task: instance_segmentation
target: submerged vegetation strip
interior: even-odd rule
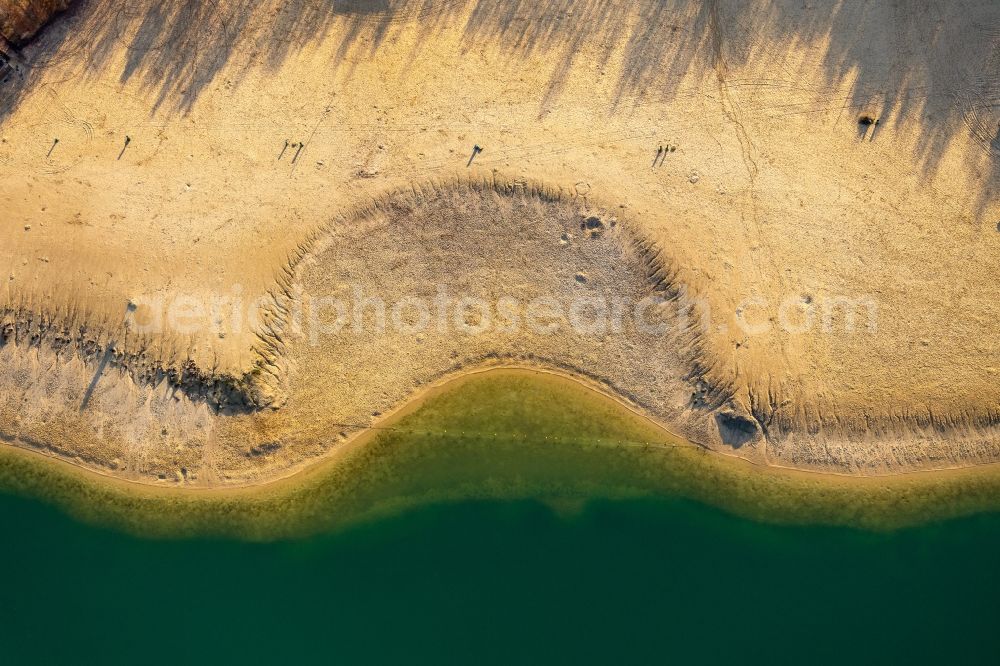
[[[466,376],[436,389],[388,429],[372,431],[346,453],[281,481],[253,488],[178,492],[114,480],[11,449],[0,450],[0,491],[45,499],[81,520],[151,537],[223,536],[255,540],[287,538],[322,532],[424,504],[475,499],[589,500],[646,497],[684,497],[753,519],[788,524],[824,524],[883,530],[1000,509],[1000,473],[993,467],[877,478],[850,478],[756,467],[685,443],[611,399],[566,378],[534,372],[506,370]]]

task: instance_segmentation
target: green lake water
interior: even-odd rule
[[[997,481],[985,475],[843,483],[764,471],[685,447],[612,402],[566,382],[512,374],[482,377],[443,392],[344,460],[270,492],[218,494],[145,493],[94,481],[53,464],[10,452],[0,455],[0,663],[498,663],[997,663],[1000,658],[1000,518]]]

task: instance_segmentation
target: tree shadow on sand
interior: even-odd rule
[[[47,65],[72,59],[92,74],[116,68],[121,83],[137,82],[154,97],[151,113],[187,114],[225,69],[226,83],[238,87],[246,73],[263,67],[273,71],[310,43],[330,36],[339,40],[329,67],[330,76],[350,76],[352,64],[374,52],[403,25],[420,32],[415,50],[441,30],[461,25],[466,53],[486,44],[505,50],[515,59],[540,54],[553,64],[548,84],[539,97],[541,110],[555,104],[581,56],[619,62],[610,112],[685,95],[680,82],[691,75],[722,80],[743,107],[776,122],[793,115],[877,113],[880,128],[909,122],[927,130],[918,158],[919,167],[930,174],[955,136],[971,133],[988,161],[995,184],[1000,160],[1000,3],[984,0],[946,3],[926,0],[905,3],[783,0],[755,3],[738,0],[548,0],[79,0],[69,13],[59,18],[25,54],[30,66],[25,76],[8,82],[0,93],[0,123]],[[801,83],[818,70],[824,73],[826,86]],[[849,80],[850,93],[831,96],[829,90]],[[125,62],[110,60],[125,45]],[[806,60],[790,61],[790,54],[808,52]],[[788,100],[774,106],[776,88]]]

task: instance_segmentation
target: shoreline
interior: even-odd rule
[[[383,419],[379,429],[369,429],[305,469],[269,483],[237,487],[169,488],[103,475],[13,446],[0,449],[0,493],[44,502],[82,522],[153,538],[216,536],[259,541],[301,537],[377,520],[424,506],[475,501],[537,501],[553,510],[598,501],[639,499],[692,501],[763,524],[822,525],[883,532],[1000,510],[1000,476],[994,466],[891,477],[848,477],[755,466],[732,456],[715,456],[694,444],[669,435],[662,427],[584,383],[549,370],[481,369],[436,383]],[[405,426],[397,429],[384,425],[398,421]]]
[[[677,444],[653,444],[655,448],[686,448],[702,452],[726,462],[742,466],[750,474],[779,475],[815,480],[821,483],[857,485],[882,481],[901,482],[910,479],[956,482],[973,475],[1000,475],[1000,462],[922,469],[903,469],[899,471],[867,474],[803,468],[755,460],[734,452],[723,451],[678,435],[670,427],[590,377],[546,367],[511,364],[466,369],[444,375],[418,390],[395,408],[381,415],[375,423],[351,435],[343,442],[322,455],[289,468],[280,474],[258,482],[193,486],[127,478],[93,468],[82,463],[38,448],[5,441],[1,445],[6,452],[46,465],[51,464],[56,471],[80,475],[87,482],[108,484],[139,495],[223,497],[228,496],[265,495],[302,485],[336,468],[343,457],[361,449],[383,432],[406,433],[393,427],[437,395],[460,388],[469,381],[482,376],[542,376],[549,380],[570,383],[614,404],[632,417],[652,426]]]
[[[830,429],[807,419],[789,429],[781,417],[774,421],[734,384],[713,381],[697,354],[697,335],[685,333],[672,340],[656,339],[657,353],[652,353],[645,338],[616,337],[608,355],[585,357],[577,338],[532,338],[498,348],[492,341],[446,355],[455,340],[442,334],[414,343],[405,335],[349,338],[344,363],[304,342],[287,317],[300,298],[291,292],[324,293],[337,287],[318,266],[339,265],[338,256],[325,256],[342,240],[354,242],[357,232],[325,227],[301,243],[277,283],[283,292],[261,310],[271,322],[264,334],[267,361],[239,379],[226,375],[212,384],[199,371],[188,380],[199,390],[173,412],[176,386],[163,391],[134,377],[101,385],[107,408],[76,413],[72,399],[39,391],[45,380],[15,343],[10,359],[11,372],[27,372],[34,380],[14,389],[3,437],[20,436],[25,447],[106,475],[156,486],[174,478],[220,487],[253,487],[298,474],[365,430],[385,427],[392,422],[381,414],[397,414],[427,390],[485,370],[521,368],[570,378],[695,445],[762,467],[853,478],[951,471],[1000,463],[993,426],[961,428],[960,418],[936,430],[937,417],[904,417],[883,431],[878,420],[859,426],[859,411],[836,414]],[[640,293],[669,285],[669,262],[660,260],[660,246],[625,218],[608,237],[607,249],[591,248],[549,267],[552,274],[578,266],[618,266],[621,257],[633,257],[623,269]],[[423,228],[426,216],[450,210],[464,211],[459,229],[474,230],[475,213],[492,211],[481,195],[504,190],[496,176],[492,183],[436,184],[427,200],[385,195],[384,202],[417,206],[404,217],[411,226]],[[540,266],[553,257],[544,241],[581,215],[562,204],[543,225],[518,207],[515,217],[533,220],[534,237],[524,244]],[[349,218],[369,221],[396,250],[364,255],[375,262],[405,252],[405,234],[373,212],[383,209],[375,202],[373,210],[349,212]],[[63,386],[74,387],[91,383],[96,354],[59,366]],[[444,253],[427,257],[436,271],[457,249],[448,244],[450,230],[430,244]],[[298,400],[288,391],[291,366],[312,368],[295,378],[312,400]],[[243,411],[218,410],[233,390],[257,407]],[[274,457],[246,456],[245,445],[288,445]],[[587,283],[599,293],[621,275],[588,272]],[[554,206],[544,185],[530,185],[530,197]],[[407,293],[420,291],[419,280],[405,272],[398,276]],[[329,378],[342,372],[354,387],[344,394]],[[545,289],[576,291],[578,282],[557,279]],[[34,402],[30,417],[22,417],[18,390]],[[402,351],[407,363],[381,365],[387,354]],[[273,432],[263,442],[252,440],[257,429]],[[173,420],[165,423],[151,415],[170,412]],[[283,425],[301,424],[300,432],[280,431]],[[521,276],[525,284],[544,279],[534,274]],[[462,196],[479,203],[462,208]],[[496,257],[483,267],[499,270]],[[46,349],[57,364],[60,350]],[[164,368],[143,370],[158,378]],[[97,338],[96,350],[112,343]],[[391,300],[397,293],[389,289],[383,296]],[[122,399],[134,408],[123,412]],[[213,418],[226,414],[249,418]],[[510,204],[525,206],[528,198]],[[339,438],[329,436],[342,427]]]
[[[214,498],[276,494],[328,473],[428,400],[482,373],[480,362],[539,364],[601,395],[662,430],[718,454],[705,462],[749,478],[799,478],[827,487],[898,488],[997,476],[1000,465],[999,340],[989,329],[1000,314],[988,288],[1000,253],[990,106],[997,84],[977,76],[997,45],[980,27],[996,22],[997,6],[979,1],[899,23],[892,7],[843,6],[832,23],[822,7],[724,5],[707,20],[700,3],[679,2],[669,16],[634,6],[565,15],[545,2],[523,8],[517,40],[504,13],[450,1],[429,25],[404,2],[381,8],[310,0],[307,24],[270,6],[218,2],[193,13],[186,3],[147,4],[124,16],[113,2],[89,2],[57,20],[24,51],[23,72],[5,83],[0,167],[7,181],[0,333],[0,434],[17,450],[117,484],[127,493]],[[540,294],[567,305],[609,295],[635,304],[654,292],[666,298],[654,319],[678,323],[662,335],[642,331],[629,316],[622,332],[507,333],[462,337],[439,327],[337,336],[331,301],[357,291],[391,306],[434,296],[435,283],[456,296],[485,297],[491,315],[501,294],[525,305]],[[182,326],[144,327],[191,298],[205,307]],[[308,333],[330,336],[315,345],[287,312],[314,301]],[[949,28],[931,48],[908,54],[893,45],[922,42],[940,24]],[[681,326],[676,314],[698,303],[711,315]],[[920,114],[906,113],[914,88],[930,90]],[[169,47],[148,27],[169,24]],[[677,38],[651,40],[661,27]],[[953,77],[937,66],[946,54]]]

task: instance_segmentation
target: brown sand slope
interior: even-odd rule
[[[43,26],[52,19],[55,14],[66,9],[71,4],[71,0],[3,0],[0,4],[0,35],[8,42],[14,45],[22,45],[34,37]]]
[[[998,313],[1000,114],[1000,9],[992,2],[839,3],[513,2],[422,0],[329,3],[321,0],[197,3],[88,1],[23,50],[26,73],[0,90],[0,267],[3,271],[5,438],[145,474],[201,465],[201,452],[180,465],[153,439],[174,437],[185,452],[244,433],[244,424],[296,413],[296,366],[322,367],[344,356],[346,341],[330,342],[316,359],[280,327],[306,264],[332,256],[331,272],[359,255],[319,250],[359,223],[358,214],[408,193],[421,205],[450,206],[425,223],[451,230],[461,217],[459,180],[538,191],[565,206],[552,220],[593,210],[616,216],[653,255],[671,290],[707,313],[694,334],[670,341],[675,349],[639,346],[649,363],[617,362],[607,349],[582,358],[573,343],[546,351],[530,340],[483,339],[466,347],[468,363],[487,355],[542,361],[593,376],[677,427],[707,419],[691,433],[726,448],[728,418],[749,419],[740,453],[787,464],[858,471],[929,467],[996,459],[1000,344],[992,332]],[[264,319],[249,326],[202,312],[203,324],[126,335],[127,305],[185,297],[208,303],[221,296],[263,306]],[[406,370],[406,352],[398,345],[370,361],[370,412],[407,395],[412,383],[450,370],[455,359],[429,359],[420,373]],[[122,391],[150,412],[144,421],[78,407],[104,357],[127,376],[103,375],[94,391]],[[72,438],[22,406],[24,396],[72,404]],[[386,238],[380,273],[417,289],[422,283],[393,264],[399,241]],[[432,279],[467,286],[503,282],[506,267],[486,262],[474,284],[440,270]],[[333,446],[319,437],[298,454],[259,466],[276,469]],[[309,402],[337,392],[330,384],[307,382]],[[652,390],[666,385],[689,398],[682,408]],[[221,462],[219,478],[246,476],[250,467]],[[364,345],[350,355],[358,363],[377,348]],[[433,246],[410,261],[436,261]],[[503,247],[536,246],[515,235]],[[495,216],[510,205],[486,199]],[[467,167],[474,143],[486,149]],[[700,390],[719,397],[700,405]]]

